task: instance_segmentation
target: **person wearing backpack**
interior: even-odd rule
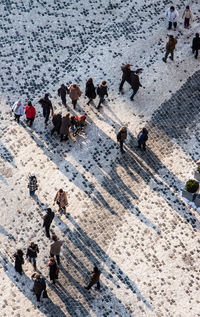
[[[127,128],[125,127],[121,127],[118,132],[117,137],[117,141],[120,142],[120,149],[121,153],[125,153],[124,149],[123,148],[123,144],[127,137]]]
[[[142,146],[143,148],[144,152],[146,149],[146,142],[148,139],[148,130],[145,128],[143,128],[138,135],[138,147],[140,150]]]

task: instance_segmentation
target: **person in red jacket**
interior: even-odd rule
[[[35,108],[32,104],[31,101],[29,101],[25,108],[25,112],[27,120],[27,122],[29,125],[31,127],[35,118],[36,114],[36,112]]]

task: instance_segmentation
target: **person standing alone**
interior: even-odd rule
[[[169,39],[166,45],[166,50],[165,57],[162,59],[166,64],[168,56],[170,53],[170,58],[173,62],[174,58],[174,53],[175,47],[177,43],[176,37],[175,39],[173,35],[168,35]]]
[[[127,137],[127,128],[125,127],[121,127],[119,131],[118,132],[117,137],[117,141],[120,142],[120,149],[121,153],[125,153],[124,149],[123,148],[123,144],[125,140]]]

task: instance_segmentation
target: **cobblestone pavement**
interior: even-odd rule
[[[172,91],[167,95],[146,80],[146,91],[138,93],[138,99],[152,101],[156,97],[152,91],[163,93],[165,101],[159,96],[152,109],[148,104],[149,117],[139,101],[132,105],[125,96],[116,95],[122,57],[130,61],[129,51],[132,42],[146,41],[152,32],[158,32],[163,25],[162,15],[169,2],[147,1],[140,3],[137,8],[131,1],[79,1],[37,1],[2,1],[0,5],[2,18],[1,27],[2,102],[1,107],[0,180],[1,184],[0,205],[1,214],[0,273],[2,284],[0,292],[1,316],[82,316],[124,316],[200,317],[199,286],[199,241],[200,217],[197,209],[182,198],[181,191],[186,180],[193,175],[195,160],[199,158],[199,71],[190,70],[192,74],[185,83],[172,81]],[[99,83],[104,75],[110,86],[109,99],[100,113],[92,106],[86,106],[82,97],[76,113],[87,113],[88,124],[85,133],[63,145],[59,143],[57,136],[50,138],[50,127],[44,128],[40,110],[37,106],[38,119],[30,130],[24,122],[18,126],[10,117],[8,105],[4,102],[12,103],[17,98],[38,100],[41,92],[51,91],[55,111],[66,111],[56,96],[57,89],[61,82],[78,81],[82,86],[89,74],[95,74],[95,80]],[[56,191],[62,186],[66,190],[69,200],[69,217],[56,213],[52,229],[64,242],[62,250],[59,280],[55,287],[49,281],[48,272],[49,244],[42,228],[42,220],[46,207],[51,206]],[[25,250],[30,238],[39,243],[38,270],[46,277],[49,298],[38,305],[32,292],[31,267],[27,261],[24,266],[25,275],[20,279],[14,271],[12,255],[18,246]],[[135,52],[135,61],[151,74],[164,42],[161,37],[159,44],[154,49]],[[88,292],[84,289],[94,264],[98,265],[102,271],[100,292],[94,289]],[[31,201],[27,194],[27,174],[35,169],[39,182],[38,197]],[[145,125],[150,134],[146,153],[136,149],[136,131]],[[116,132],[123,123],[128,125],[128,137],[125,147],[126,153],[122,156],[116,143]],[[166,77],[155,72],[152,81]],[[184,66],[179,62],[179,72],[184,72]],[[181,31],[176,35],[181,39],[185,36]],[[166,72],[175,75],[170,67]],[[154,21],[149,20],[153,10]],[[68,103],[70,114],[74,112]]]

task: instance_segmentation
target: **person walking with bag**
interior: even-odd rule
[[[36,296],[38,302],[40,302],[40,298],[43,291],[44,292],[43,295],[44,299],[46,297],[47,299],[46,285],[44,278],[42,278],[40,274],[35,272],[32,276],[32,280],[34,280],[34,283],[33,290]]]
[[[49,275],[50,279],[53,283],[54,284],[56,283],[56,279],[58,279],[59,268],[56,263],[54,258],[52,257],[51,256],[49,263]]]
[[[67,196],[65,191],[62,190],[64,189],[60,189],[56,194],[55,199],[54,197],[53,205],[55,205],[55,201],[59,207],[58,211],[63,211],[64,215],[66,212],[66,207],[68,204]]]

